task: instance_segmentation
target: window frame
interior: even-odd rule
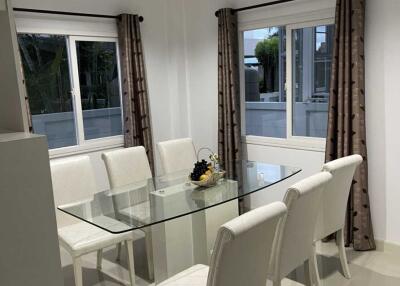
[[[17,20],[17,34],[41,34],[62,35],[66,36],[66,42],[69,61],[69,72],[70,76],[72,101],[74,112],[74,119],[77,144],[75,145],[51,149],[49,149],[49,155],[50,159],[55,158],[92,152],[124,147],[123,120],[123,105],[121,71],[118,37],[116,31],[116,21],[104,24],[103,22],[101,28],[108,24],[109,28],[103,33],[100,31],[93,31],[93,35],[89,32],[77,32],[66,30],[56,29],[50,24],[55,19],[40,19],[39,24],[34,27],[30,27],[26,26],[27,18],[22,17],[21,25],[18,25],[18,17]],[[122,134],[120,135],[91,139],[85,140],[84,134],[83,115],[82,110],[80,88],[78,66],[76,47],[76,41],[87,41],[114,42],[116,46],[117,63],[118,67],[120,99],[121,117]],[[62,19],[57,19],[61,24]],[[113,27],[115,24],[115,33]]]
[[[318,17],[314,14],[308,17],[303,15],[299,17],[294,16],[279,20],[275,18],[252,22],[239,22],[238,33],[240,77],[240,91],[241,113],[242,142],[246,144],[251,144],[304,150],[319,151],[325,151],[326,138],[299,136],[293,136],[293,99],[292,80],[293,76],[292,71],[293,56],[292,49],[292,31],[296,29],[334,24],[334,15],[327,16],[327,13],[323,13]],[[244,84],[245,80],[243,67],[244,61],[244,31],[278,26],[285,27],[286,33],[286,81],[285,85],[286,89],[286,138],[267,137],[251,135],[246,135],[246,122],[245,115],[246,110],[245,93],[245,88]]]

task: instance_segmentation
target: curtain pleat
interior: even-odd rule
[[[229,178],[235,178],[239,184],[239,190],[241,187],[241,166],[240,161],[242,158],[241,133],[240,98],[239,77],[239,71],[237,16],[229,7],[218,11],[218,153],[223,169],[226,171]],[[243,204],[240,203],[241,212],[243,212]]]
[[[363,162],[357,170],[355,174],[350,193],[346,217],[345,239],[347,245],[353,244],[354,250],[370,250],[376,248],[373,234],[368,191],[368,166],[366,137],[365,114],[364,70],[365,66],[364,59],[364,22],[365,0],[337,0],[335,23],[335,36],[332,67],[328,122],[328,129],[325,160],[329,161],[353,154],[359,154],[363,156]]]
[[[147,83],[142,44],[139,19],[138,15],[123,14],[118,17],[118,29],[122,84],[123,100],[124,128],[124,137],[125,147],[140,146],[144,146],[146,150],[147,156],[154,175],[154,165],[153,144]]]
[[[236,14],[232,14],[231,9],[221,9],[218,14],[218,106],[218,125],[219,129],[218,138],[218,153],[223,167],[229,176],[235,175],[237,173],[235,161],[241,160],[241,137],[240,114],[239,76],[238,63],[237,19]]]

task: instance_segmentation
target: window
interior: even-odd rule
[[[117,46],[117,41],[113,38],[89,37],[26,33],[19,33],[18,38],[27,91],[32,116],[33,132],[39,134],[47,135],[49,147],[51,149],[79,145],[86,145],[94,140],[104,140],[121,136],[122,130],[121,98]]]
[[[250,135],[277,138],[283,138],[290,139],[295,137],[308,138],[325,138],[327,130],[327,121],[333,40],[334,25],[325,24],[292,25],[277,27],[269,27],[243,31],[244,94],[245,102],[245,134]]]
[[[285,29],[281,27],[266,28],[253,30],[244,32],[244,61],[245,79],[246,123],[246,135],[250,135],[285,138],[286,136],[286,97],[285,84],[286,50],[286,40]]]

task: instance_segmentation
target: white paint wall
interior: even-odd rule
[[[0,10],[5,10],[6,8],[6,4],[5,0],[0,0]]]
[[[22,83],[22,74],[19,68],[19,58],[15,52],[18,48],[17,39],[15,33],[15,25],[13,15],[5,1],[1,0],[0,5],[0,37],[1,41],[0,56],[0,89],[2,101],[3,102],[0,106],[0,128],[21,132],[28,131],[25,101],[25,95]]]
[[[398,184],[398,158],[400,158],[400,133],[398,127],[400,116],[398,109],[400,105],[400,85],[399,76],[400,56],[398,52],[400,48],[400,39],[396,37],[400,23],[398,15],[400,11],[400,2],[395,0],[368,0],[367,4],[366,17],[366,73],[367,121],[370,175],[370,184],[373,219],[376,237],[389,242],[400,244],[400,226],[398,218],[400,217],[400,194]]]
[[[386,157],[387,152],[386,147],[387,138],[385,133],[388,128],[385,115],[386,103],[385,79],[387,75],[386,62],[386,45],[387,31],[389,18],[386,14],[387,5],[388,1],[368,0],[366,7],[365,40],[366,78],[366,113],[367,135],[367,143],[369,162],[369,189],[371,205],[371,210],[375,237],[381,240],[387,239],[387,229],[397,228],[396,225],[390,226],[387,222],[387,210],[386,206],[388,199],[386,194],[387,186],[386,168],[387,170]]]

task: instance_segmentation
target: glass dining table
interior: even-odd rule
[[[155,280],[156,284],[197,263],[208,264],[211,256],[215,238],[220,225],[239,215],[238,200],[257,192],[266,191],[272,186],[289,178],[300,172],[301,168],[243,160],[235,163],[236,175],[227,175],[214,186],[206,188],[197,186],[190,182],[189,177],[191,170],[185,170],[113,188],[96,194],[88,200],[75,202],[70,204],[57,206],[59,210],[111,233],[118,234],[138,230],[151,230]]]

